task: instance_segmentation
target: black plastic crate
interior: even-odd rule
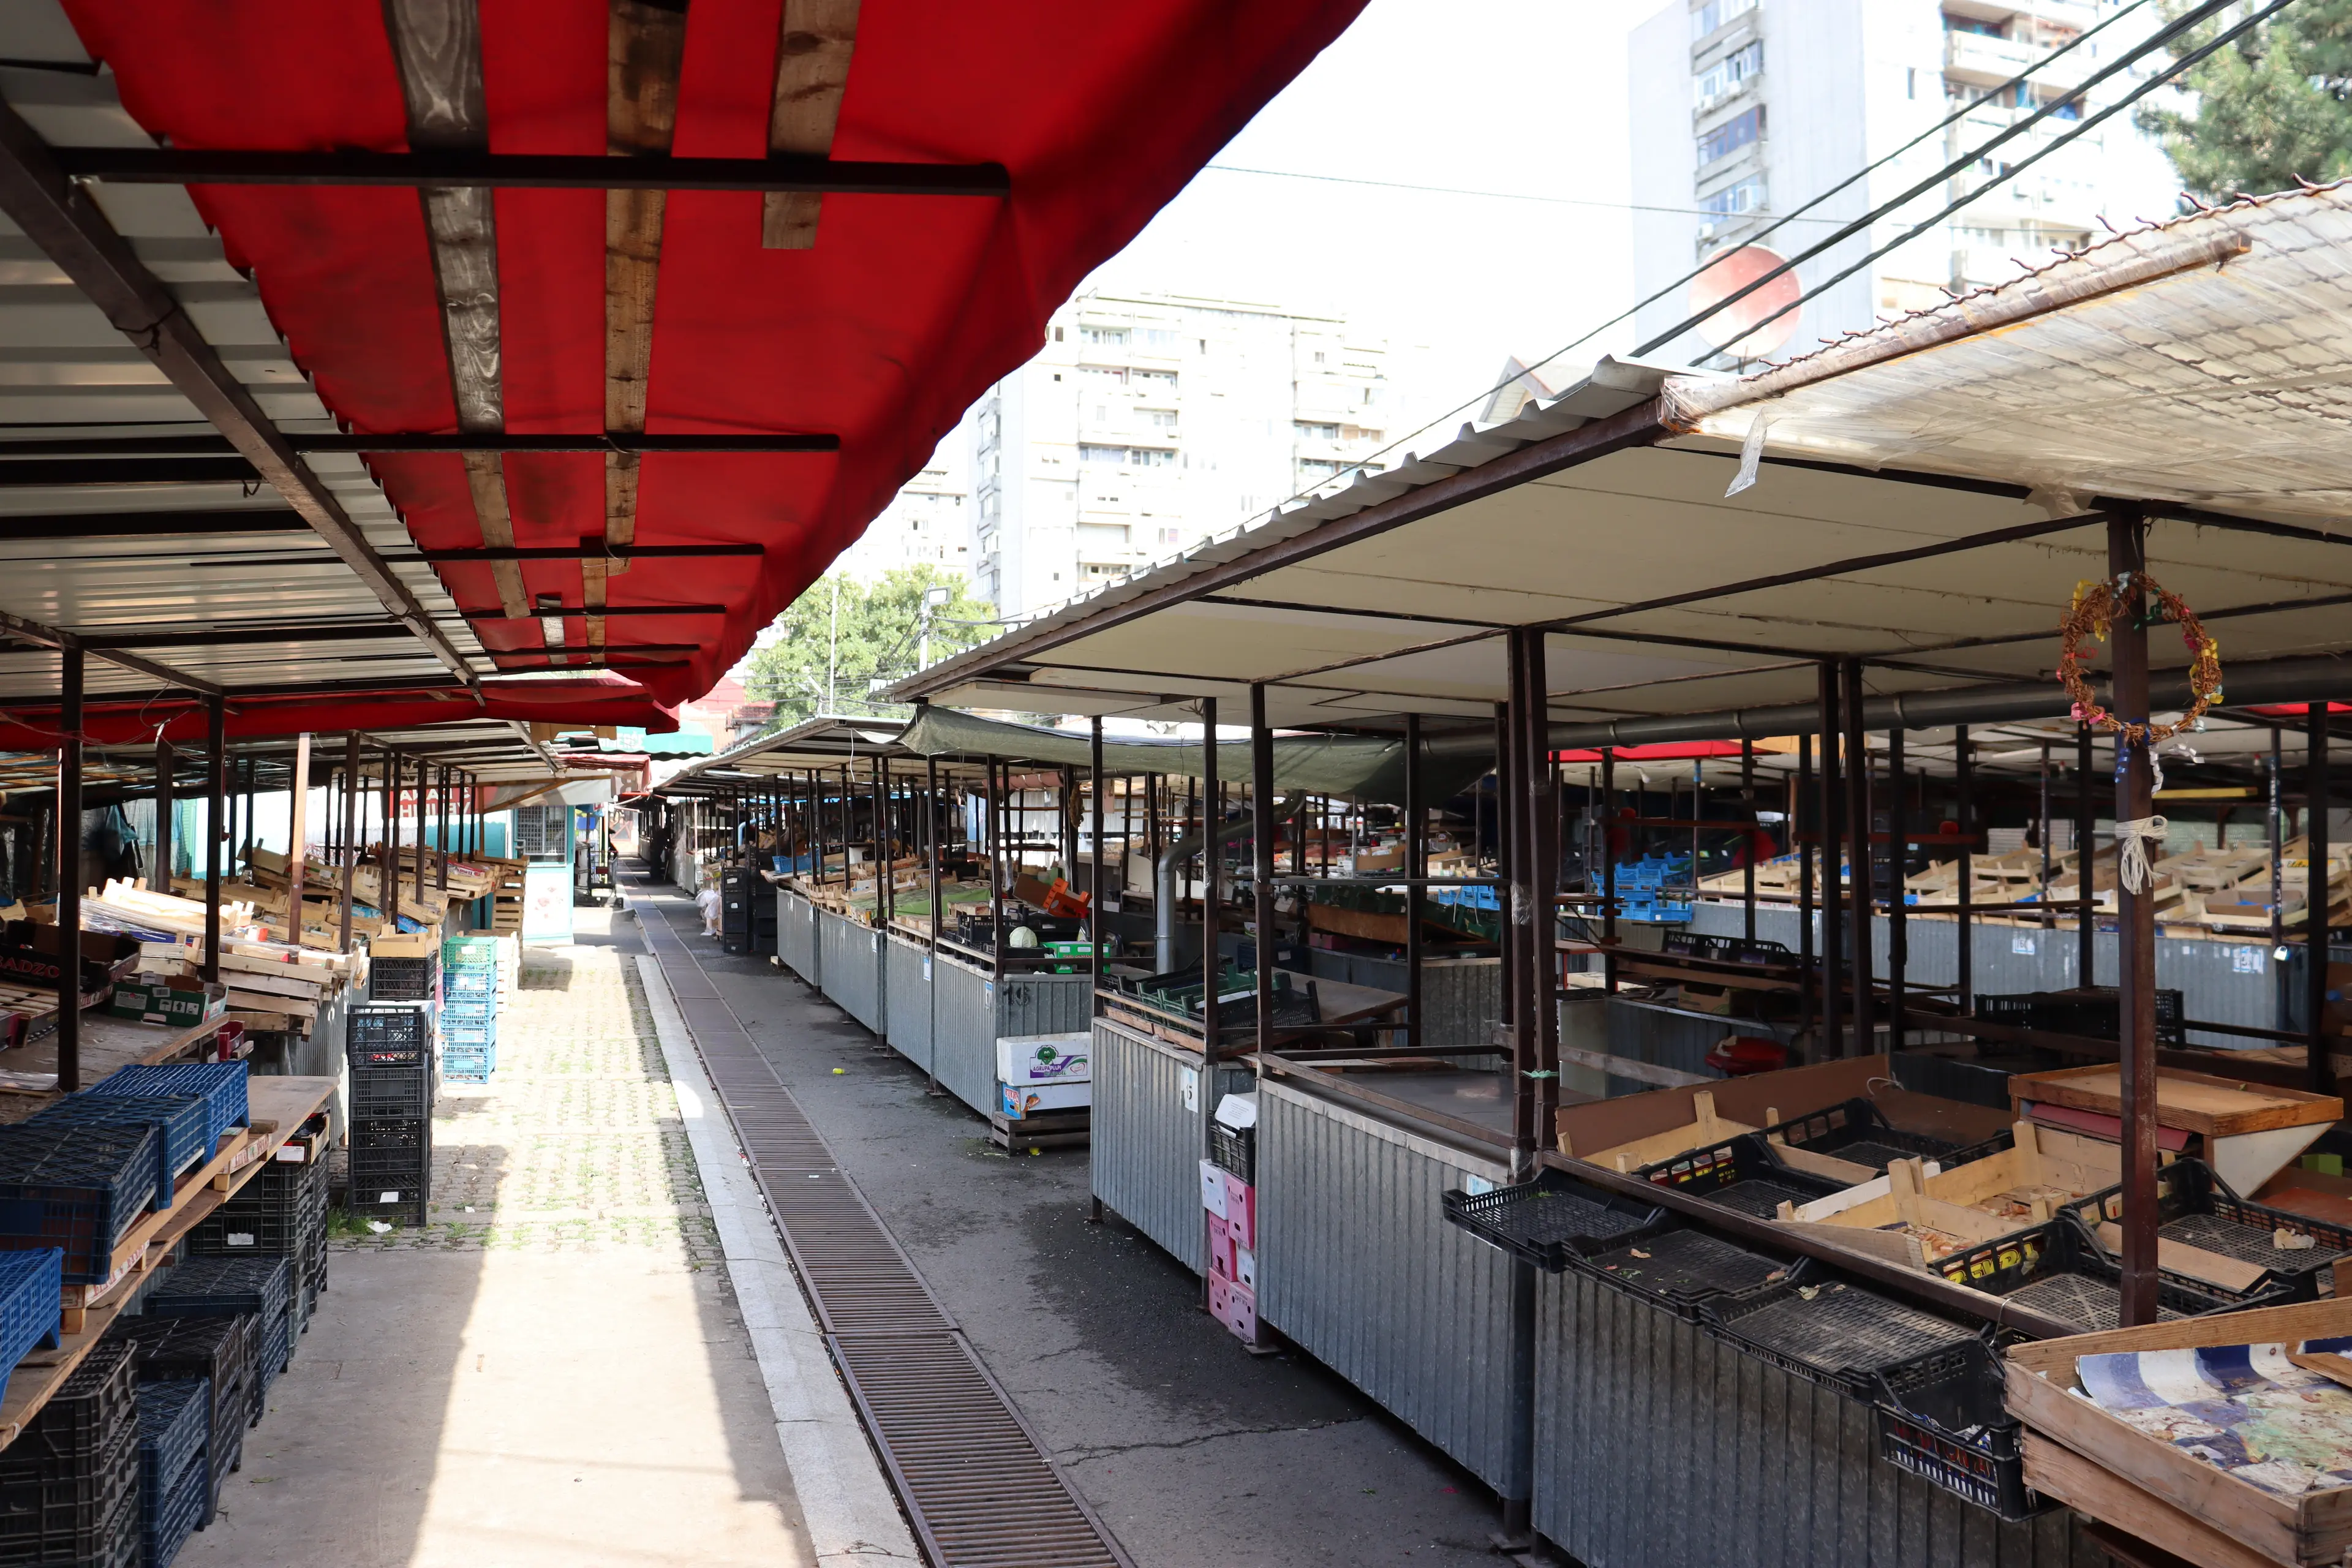
[[[439,976],[437,955],[371,957],[369,968],[369,999],[373,1002],[416,1002],[436,1000]]]
[[[148,1127],[18,1126],[0,1129],[0,1249],[21,1250],[58,1247],[63,1250],[63,1280],[68,1283],[107,1283],[111,1278],[114,1248],[153,1203],[159,1165],[156,1131]]]
[[[1932,1266],[1952,1282],[2004,1297],[2047,1318],[2067,1323],[2082,1333],[2121,1327],[2120,1268],[2069,1213],[1940,1258]],[[2208,1287],[2196,1286],[2175,1276],[2164,1275],[2158,1280],[2158,1321],[2173,1321],[2231,1310],[2248,1304]],[[2273,1287],[2273,1297],[2286,1300],[2284,1288]]]
[[[394,1151],[429,1151],[431,1147],[431,1122],[424,1117],[354,1120],[352,1125],[350,1144],[351,1150],[375,1152]]]
[[[1255,1184],[1255,1127],[1234,1129],[1213,1119],[1210,1124],[1210,1156],[1212,1163],[1246,1184]]]
[[[1790,1270],[1780,1281],[1739,1295],[1720,1297],[1704,1306],[1701,1321],[1710,1334],[1800,1377],[1859,1398],[1869,1399],[1880,1370],[1979,1338],[1973,1328],[1855,1286],[1807,1259]]]
[[[2239,1301],[2309,1300],[2333,1291],[2333,1263],[2352,1254],[2352,1229],[2242,1199],[2203,1161],[2179,1158],[2157,1172],[2159,1237],[2263,1267],[2266,1276],[2243,1292],[2232,1292],[2208,1281],[2181,1279],[2189,1287]],[[2096,1232],[2103,1223],[2121,1223],[2123,1189],[2117,1184],[2064,1205],[2103,1249]],[[2312,1238],[2308,1247],[2284,1248],[2274,1245],[2280,1232]]]
[[[2008,1130],[1973,1145],[1896,1128],[1870,1100],[1857,1097],[1762,1130],[1769,1142],[1839,1159],[1884,1173],[1895,1160],[1912,1158],[1936,1160],[1947,1170],[2013,1147],[2014,1134]]]
[[[250,1313],[224,1318],[121,1318],[109,1332],[131,1342],[138,1357],[137,1374],[142,1383],[202,1378],[212,1390],[209,1433],[217,1451],[226,1449],[229,1434],[242,1431],[251,1415],[257,1343],[257,1319]]]
[[[1977,1018],[2024,1028],[2110,1041],[2117,1041],[2120,1030],[2120,998],[2113,987],[2092,987],[2033,993],[1979,995],[1975,998]],[[2155,991],[2155,1037],[2158,1045],[2187,1047],[2183,996],[2179,989],[2161,988]]]
[[[423,1065],[429,1068],[433,1058],[435,1016],[428,1005],[372,1003],[352,1006],[346,1017],[346,1055],[352,1065]]]
[[[1800,1205],[1845,1189],[1849,1184],[1793,1170],[1775,1159],[1761,1134],[1745,1133],[1638,1169],[1634,1173],[1656,1184],[1758,1217],[1773,1218],[1783,1201]]]
[[[1686,1321],[1696,1321],[1706,1303],[1720,1297],[1743,1293],[1769,1284],[1790,1266],[1781,1260],[1748,1250],[1703,1230],[1671,1223],[1668,1227],[1635,1237],[1622,1245],[1581,1258],[1576,1267],[1609,1287],[1654,1305]]]
[[[1581,1184],[1562,1173],[1546,1170],[1533,1181],[1475,1194],[1451,1190],[1441,1194],[1445,1219],[1495,1247],[1556,1273],[1567,1268],[1569,1257],[1612,1244],[1616,1238],[1659,1225],[1664,1216],[1660,1208]]]
[[[433,1106],[432,1068],[427,1063],[388,1065],[353,1065],[350,1069],[350,1089],[347,1100],[348,1115],[353,1122],[372,1120],[424,1118],[430,1115]]]
[[[150,1317],[197,1318],[254,1313],[264,1326],[285,1317],[293,1298],[292,1261],[281,1256],[213,1257],[192,1257],[170,1269],[142,1300],[142,1310]]]
[[[138,1408],[128,1346],[102,1344],[94,1348],[15,1443],[0,1454],[0,1564],[105,1563],[120,1546],[116,1535],[127,1527],[135,1545],[139,1471]]]
[[[2027,1487],[2022,1475],[2022,1425],[2005,1411],[2001,1371],[1990,1348],[1973,1340],[1880,1370],[1874,1399],[1881,1458],[1945,1489],[2011,1522],[2022,1521],[2054,1506]]]
[[[270,1161],[266,1169],[189,1234],[188,1246],[191,1254],[223,1256],[278,1255],[292,1258],[305,1270],[304,1282],[311,1282],[307,1265],[314,1252],[322,1259],[329,1204],[329,1173],[323,1159],[296,1163]]]

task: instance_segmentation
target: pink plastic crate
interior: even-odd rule
[[[1231,1281],[1213,1277],[1210,1285],[1210,1310],[1212,1315],[1239,1339],[1254,1344],[1257,1339],[1257,1316],[1254,1291]]]
[[[1211,1215],[1208,1219],[1210,1269],[1213,1275],[1229,1280],[1237,1279],[1235,1247],[1229,1226],[1225,1220]]]
[[[1224,1216],[1237,1246],[1253,1248],[1256,1247],[1255,1186],[1227,1173],[1223,1173],[1224,1194]]]

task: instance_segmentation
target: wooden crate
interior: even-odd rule
[[[2273,1563],[2306,1568],[2341,1563],[2352,1546],[2352,1487],[2319,1491],[2292,1500],[2262,1490],[2144,1433],[2078,1394],[2077,1359],[2087,1354],[2297,1341],[2352,1334],[2352,1300],[2333,1300],[2018,1344],[2008,1351],[2004,1373],[2006,1407],[2028,1427],[2027,1483],[2128,1534],[2150,1540],[2205,1568],[2245,1568]]]

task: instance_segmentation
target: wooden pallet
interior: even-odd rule
[[[1086,1108],[1043,1112],[1021,1119],[1007,1118],[1000,1111],[990,1112],[991,1142],[1006,1150],[1083,1147],[1089,1142],[1090,1111]]]

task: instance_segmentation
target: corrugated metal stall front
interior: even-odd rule
[[[1534,1522],[1539,1531],[1589,1568],[2108,1568],[2108,1559],[2080,1538],[2064,1509],[2015,1526],[1880,1459],[1871,1409],[1737,1351],[1674,1317],[1576,1274],[1543,1275],[1538,1279]]]
[[[779,952],[784,965],[809,984],[819,984],[814,933],[814,910],[807,900],[786,889],[777,890]]]
[[[1201,1110],[1188,1102],[1187,1079],[1197,1084],[1200,1057],[1099,1017],[1092,1026],[1092,1085],[1089,1137],[1092,1194],[1195,1272],[1204,1268],[1199,1163],[1203,1152]],[[1219,1093],[1244,1091],[1255,1086],[1250,1070],[1228,1065],[1218,1068]]]
[[[1009,978],[998,989],[997,1035],[1006,1037],[1082,1032],[1088,1028],[1093,1014],[1093,980],[1090,973],[1069,975],[1021,975]]]
[[[880,934],[871,928],[823,910],[817,912],[818,942],[824,994],[870,1031],[881,1032],[880,994]]]
[[[927,1069],[931,1066],[932,994],[929,953],[925,945],[894,934],[886,937],[886,983],[888,1044],[915,1064]]]
[[[1512,1259],[1444,1220],[1441,1194],[1474,1176],[1499,1184],[1508,1173],[1499,1159],[1464,1152],[1276,1080],[1260,1089],[1257,1144],[1259,1315],[1487,1483],[1502,1490],[1511,1480],[1510,1358]]]
[[[940,1085],[983,1116],[997,1108],[995,1068],[996,1007],[994,979],[977,968],[943,953],[933,962],[933,1073]]]

